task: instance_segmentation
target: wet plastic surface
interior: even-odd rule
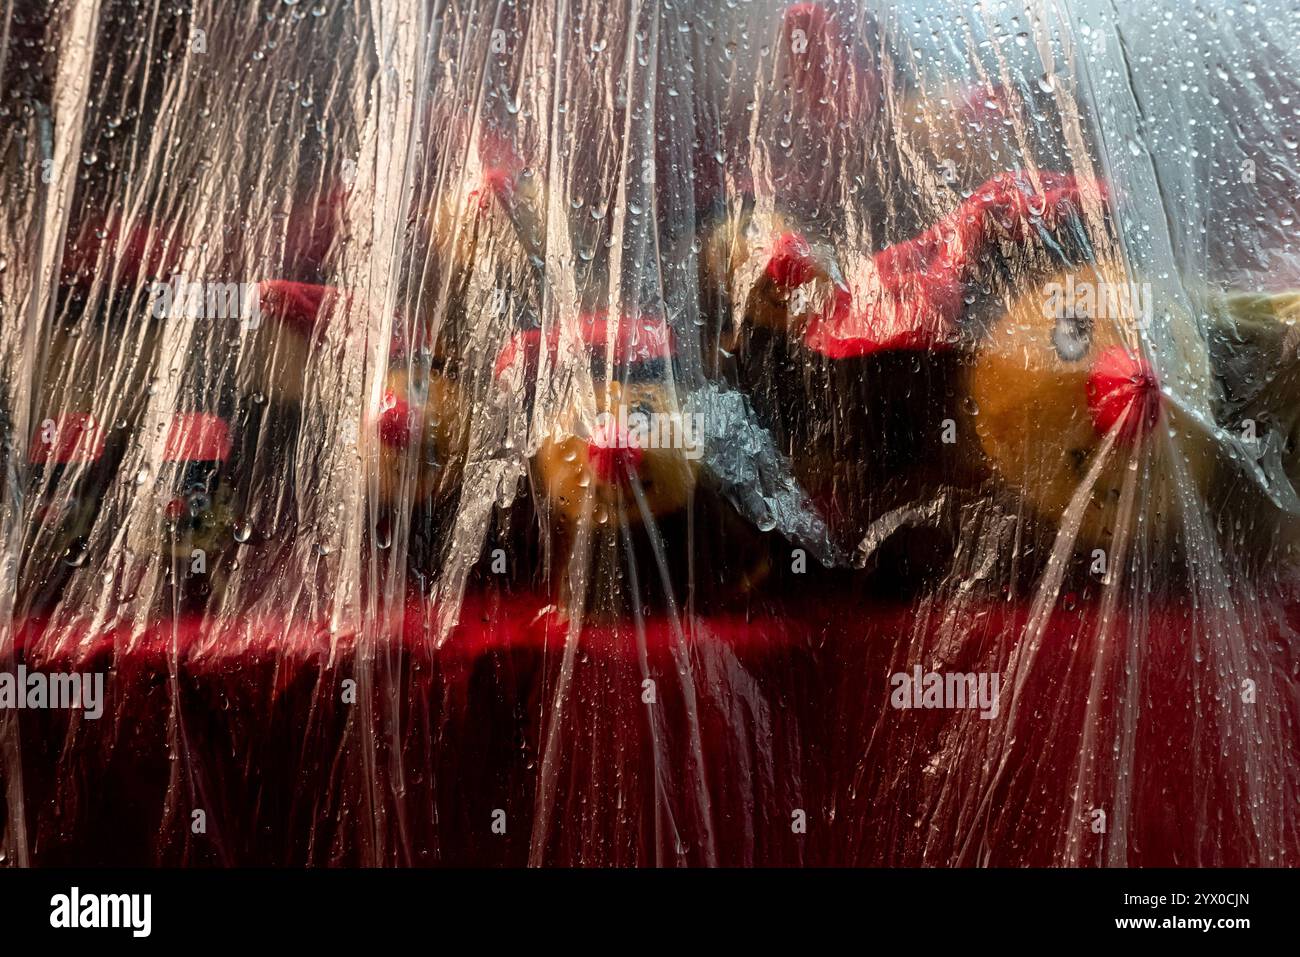
[[[605,3],[140,4],[73,1],[0,7],[0,775],[5,863],[443,864],[1287,865],[1300,853],[1296,570],[1300,555],[1300,170],[1300,17],[1280,3],[1063,4]],[[29,676],[104,676],[102,707],[50,707],[17,690]]]

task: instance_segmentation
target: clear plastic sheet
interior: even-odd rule
[[[6,863],[443,864],[1290,865],[1300,852],[1297,651],[1300,483],[1300,18],[1286,3],[914,2],[592,2],[585,0],[183,3],[9,0],[0,10],[0,674],[0,856]],[[55,707],[54,687],[82,677],[82,700]]]

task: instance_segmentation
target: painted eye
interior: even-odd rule
[[[1071,316],[1057,318],[1052,334],[1052,343],[1059,357],[1066,362],[1076,362],[1085,357],[1090,348],[1092,332],[1092,320],[1086,316],[1075,317]]]

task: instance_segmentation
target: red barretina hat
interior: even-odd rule
[[[1026,243],[1042,230],[1053,230],[1066,215],[1077,214],[1085,194],[1104,198],[1106,185],[1093,181],[1083,182],[1072,176],[1045,172],[1032,179],[1024,174],[1003,174],[984,184],[952,213],[916,237],[876,253],[858,278],[861,285],[853,289],[837,278],[828,304],[808,317],[803,340],[807,347],[832,359],[858,357],[895,349],[944,350],[955,346],[967,286],[975,277],[980,264],[1000,242]],[[778,237],[765,270],[769,281],[788,292],[819,274],[830,278],[825,263],[818,262],[810,245],[797,233]]]
[[[163,455],[163,462],[183,462],[224,461],[230,453],[232,445],[229,428],[225,420],[218,416],[206,413],[177,413],[172,417]]]
[[[618,366],[628,366],[640,363],[671,358],[676,355],[676,336],[661,316],[625,316],[616,322],[609,320],[607,311],[578,315],[574,322],[567,341],[575,341],[585,347],[594,359],[611,361]],[[532,329],[515,334],[502,349],[495,365],[495,375],[499,378],[522,357],[530,366],[537,362],[543,341],[553,362],[562,340],[561,329],[553,325],[548,330]],[[607,353],[612,345],[612,355]]]
[[[104,454],[105,436],[90,414],[82,413],[72,413],[58,416],[43,423],[29,449],[29,463],[39,465],[97,461]],[[53,432],[48,443],[43,440],[46,430],[52,424]]]

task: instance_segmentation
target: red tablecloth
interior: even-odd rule
[[[1212,864],[1295,863],[1300,770],[1293,629],[1300,609],[1273,602],[1252,626],[1261,712],[1236,713],[1207,683],[1195,649],[1197,616],[1183,607],[1146,612],[1141,620],[1068,597],[1031,627],[1029,607],[1005,602],[891,604],[842,594],[793,600],[776,613],[587,626],[578,639],[532,596],[472,596],[445,645],[431,639],[432,608],[413,602],[389,634],[355,633],[275,620],[184,621],[88,630],[23,625],[15,643],[19,662],[47,671],[108,671],[108,709],[99,721],[63,711],[17,711],[22,781],[25,857],[33,863],[302,864]],[[890,675],[927,669],[1003,672],[1000,716],[986,721],[972,711],[896,709],[890,705]],[[206,830],[194,834],[195,810],[202,810]]]

